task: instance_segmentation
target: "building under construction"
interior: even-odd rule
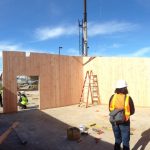
[[[150,112],[150,75],[150,59],[148,58],[107,57],[92,57],[88,56],[87,20],[86,0],[84,0],[84,16],[82,22],[79,21],[79,49],[82,56],[65,56],[60,54],[60,48],[59,51],[59,55],[40,53],[31,53],[27,56],[25,52],[3,51],[3,76],[1,77],[3,82],[3,108],[0,106],[0,133],[4,133],[7,129],[13,133],[2,143],[0,139],[0,149],[5,150],[21,150],[19,149],[35,150],[105,150],[103,149],[112,150],[114,146],[114,142],[112,128],[109,119],[109,113],[108,106],[110,97],[114,92],[116,81],[119,79],[123,79],[127,80],[129,93],[132,96],[136,109],[135,115],[131,116],[131,129],[130,133],[131,137],[131,147],[133,150],[142,149],[149,150],[150,146],[149,142],[150,128],[149,118]],[[18,91],[18,83],[17,78],[21,76],[30,77],[36,77],[37,83],[36,91],[29,91],[29,102],[26,110],[20,110],[17,103],[18,99],[17,95]],[[68,137],[68,130],[70,127],[77,128],[86,128],[86,134],[82,134],[79,132],[78,136],[79,138],[75,140],[70,140]],[[14,121],[18,121],[20,124],[15,129],[10,126]],[[35,102],[36,104],[38,99],[38,107],[29,107]],[[33,97],[34,94],[38,96]]]
[[[129,89],[130,93],[135,101],[135,106],[150,106],[150,96],[149,92],[150,76],[149,78],[150,68],[149,70],[150,59],[146,58],[140,58],[108,57],[91,57],[73,56],[69,56],[46,54],[30,53],[30,57],[26,57],[26,54],[23,52],[13,52],[3,51],[3,84],[4,112],[17,112],[17,94],[17,84],[16,77],[20,75],[33,76],[39,76],[40,104],[40,109],[44,109],[65,106],[71,105],[79,103],[85,77],[87,71],[91,71],[97,76],[99,85],[100,101],[101,104],[108,104],[108,100],[110,95],[114,90],[113,86],[118,79],[125,79],[129,85]]]
[[[125,79],[128,84],[129,93],[133,98],[136,109],[135,115],[131,116],[131,148],[137,149],[141,146],[147,147],[144,150],[150,150],[149,139],[149,130],[150,122],[149,124],[150,101],[149,103],[150,96],[149,92],[150,76],[149,78],[150,71],[149,67],[150,59],[144,58],[102,57],[63,56],[59,55],[44,54],[32,53],[27,57],[24,52],[13,52],[3,51],[3,111],[0,117],[1,124],[0,131],[5,131],[9,125],[16,120],[20,122],[20,124],[4,143],[0,145],[0,149],[10,149],[14,150],[19,149],[38,150],[64,150],[69,149],[82,150],[84,149],[89,150],[93,149],[94,150],[105,149],[112,150],[113,148],[114,141],[108,114],[108,103],[110,96],[114,91],[114,85],[118,79]],[[16,77],[20,75],[33,76],[39,76],[39,82],[38,88],[39,92],[39,109],[30,107],[27,105],[27,110],[19,110],[17,104],[17,82]],[[93,75],[97,75],[97,79],[99,87],[99,91],[100,103],[97,105],[90,105],[90,107],[79,107],[80,100],[84,82],[87,72],[91,72],[92,71]],[[67,139],[67,129],[71,126],[79,127],[84,126],[88,128],[87,136],[81,135],[80,140],[71,141]],[[29,103],[33,103],[34,99],[29,99]],[[82,102],[87,100],[86,97]],[[140,135],[144,133],[144,137]]]

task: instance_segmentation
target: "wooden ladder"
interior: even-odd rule
[[[97,75],[93,75],[93,73],[91,70],[90,74],[91,72],[90,77],[90,81],[91,93],[92,97],[91,95],[92,103],[93,104],[97,103],[99,106],[100,102],[100,98],[99,91],[98,80]]]
[[[93,72],[91,71],[87,71],[86,74],[82,90],[80,100],[79,106],[80,106],[84,103],[86,103],[86,109],[89,105],[89,98],[91,98],[91,100],[92,104],[96,104],[94,103],[100,104],[100,97],[99,93],[98,82],[97,75],[93,75]]]

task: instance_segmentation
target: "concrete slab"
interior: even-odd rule
[[[21,111],[17,113],[9,114],[0,114],[0,134],[7,129],[8,126],[14,121],[18,121],[21,123],[17,129],[21,136],[29,142],[25,145],[22,145],[17,137],[15,132],[12,133],[4,143],[0,145],[0,150],[60,150],[105,150],[103,149],[109,150],[113,150],[114,139],[113,134],[111,129],[111,125],[109,122],[108,110],[108,106],[106,105],[93,106],[88,108],[82,107],[78,107],[78,105],[69,106],[58,108],[48,109],[40,111],[39,109],[29,109]],[[131,149],[136,150],[140,149],[143,146],[145,150],[150,150],[150,123],[149,119],[150,113],[150,108],[142,108],[136,107],[136,112],[131,118]],[[71,126],[79,127],[81,125],[89,126],[88,135],[81,135],[81,141],[69,141],[67,138],[67,128]],[[92,128],[95,128],[102,132],[98,133]],[[91,127],[88,125],[95,124],[97,125]]]

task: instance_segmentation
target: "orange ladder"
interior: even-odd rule
[[[99,106],[100,102],[100,98],[99,91],[98,80],[97,75],[93,75],[93,73],[91,70],[90,80],[90,84],[92,96],[92,104],[97,103]]]
[[[80,103],[79,106],[80,106],[84,103],[86,103],[86,109],[89,105],[89,98],[92,98],[91,99],[92,104],[96,104],[94,103],[100,104],[100,97],[99,93],[98,82],[97,75],[93,75],[93,72],[91,71],[87,71],[86,74],[82,90],[80,99]],[[90,97],[88,96],[90,95]]]

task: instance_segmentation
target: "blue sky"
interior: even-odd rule
[[[79,36],[78,19],[82,21],[83,15],[83,0],[0,0],[0,59],[2,62],[2,56],[1,52],[4,50],[15,51],[36,52],[58,54],[59,50],[59,45],[63,47],[61,50],[61,54],[66,55],[79,55]],[[89,56],[110,56],[141,57],[150,57],[150,0],[87,0],[88,38]],[[2,70],[2,66],[0,63],[0,70]]]

